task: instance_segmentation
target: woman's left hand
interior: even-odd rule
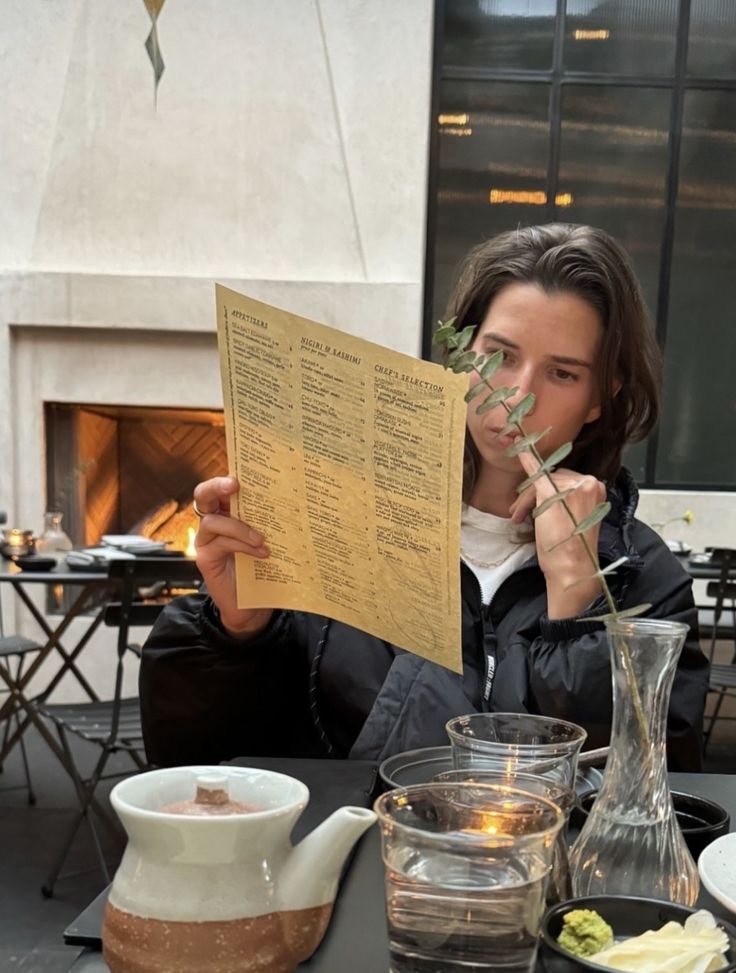
[[[552,619],[576,617],[590,605],[602,591],[600,580],[593,576],[595,569],[580,537],[570,537],[575,526],[559,500],[534,520],[535,538],[539,563],[546,579],[548,598],[548,617]],[[558,491],[575,487],[566,497],[566,502],[578,523],[591,514],[597,505],[606,499],[606,486],[594,477],[566,469],[558,469],[551,475]],[[520,523],[530,515],[533,509],[552,496],[555,491],[547,478],[543,476],[538,479],[514,501],[509,510],[514,523]],[[520,463],[529,477],[539,469],[538,462],[529,451],[519,454]],[[590,529],[583,535],[591,549],[596,553],[600,528],[599,524]]]

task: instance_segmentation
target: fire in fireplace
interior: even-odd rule
[[[57,403],[45,403],[47,475],[47,506],[64,512],[64,526],[74,543],[83,547],[98,544],[102,535],[134,533],[169,542],[170,549],[186,550],[196,521],[191,507],[192,491],[198,481],[228,471],[223,411],[219,410]]]

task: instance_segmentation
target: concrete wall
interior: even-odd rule
[[[413,355],[419,353],[431,75],[433,0],[167,0],[157,24],[165,69],[154,103],[153,71],[144,46],[151,25],[143,0],[0,0],[2,27],[0,142],[0,412],[11,421],[0,422],[0,506],[14,523],[40,530],[44,505],[43,400],[214,406],[222,404],[215,342],[214,281]],[[106,672],[91,646],[84,654],[85,668]],[[3,592],[7,620],[13,621],[15,601]],[[31,633],[33,624],[19,616],[16,624]]]

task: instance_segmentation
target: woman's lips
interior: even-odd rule
[[[506,448],[512,445],[519,436],[515,434],[505,435],[501,435],[501,428],[490,429],[493,441],[503,448]]]

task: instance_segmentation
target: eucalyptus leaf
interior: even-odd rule
[[[481,377],[485,382],[493,375],[504,361],[504,352],[499,350],[487,357],[480,370]]]
[[[476,357],[475,352],[470,351],[458,352],[453,353],[449,359],[449,364],[454,372],[468,372],[473,370]]]
[[[603,520],[610,510],[611,506],[610,502],[606,501],[597,506],[589,515],[582,520],[578,522],[573,532],[574,535],[579,535],[585,532]]]
[[[629,557],[625,555],[600,570],[597,575],[602,577],[613,573],[624,564],[629,561]]]
[[[509,413],[507,419],[507,423],[519,423],[524,416],[533,408],[535,401],[535,397],[534,393],[527,393],[523,398]]]
[[[511,395],[513,391],[506,386],[502,386],[492,391],[476,410],[477,414],[481,415],[498,405]]]
[[[537,518],[556,503],[561,501],[578,488],[576,487],[570,487],[557,492],[552,496],[548,498],[532,510],[532,517]]]
[[[565,586],[565,590],[573,588],[585,582],[594,578],[598,578],[603,579],[604,575],[612,574],[619,567],[629,560],[628,556],[623,556],[610,564],[606,568],[599,570],[588,576],[576,580]]]
[[[512,457],[530,449],[530,447],[538,442],[551,431],[551,426],[543,431],[529,434],[518,440],[506,449],[506,455]]]
[[[433,342],[436,344],[442,344],[446,342],[449,337],[455,334],[455,330],[452,324],[444,324],[440,323],[440,325],[435,332],[433,336]]]
[[[534,484],[537,480],[546,475],[544,468],[540,467],[540,469],[523,481],[517,488],[517,493],[521,494],[527,489]]]
[[[546,553],[550,553],[557,549],[569,541],[576,535],[573,531],[571,534],[564,538],[558,541],[546,549]]]
[[[468,347],[473,338],[475,329],[472,325],[464,328],[459,334],[458,349],[464,349]]]
[[[550,471],[558,464],[569,455],[574,445],[569,441],[561,446],[545,459],[542,465],[544,469]]]
[[[481,395],[488,392],[488,388],[483,382],[479,382],[468,390],[464,397],[465,401],[469,403]]]
[[[577,619],[576,621],[584,623],[594,621],[601,621],[605,622],[611,620],[619,621],[639,616],[651,608],[651,604],[645,603],[619,612],[609,613],[603,615]]]

